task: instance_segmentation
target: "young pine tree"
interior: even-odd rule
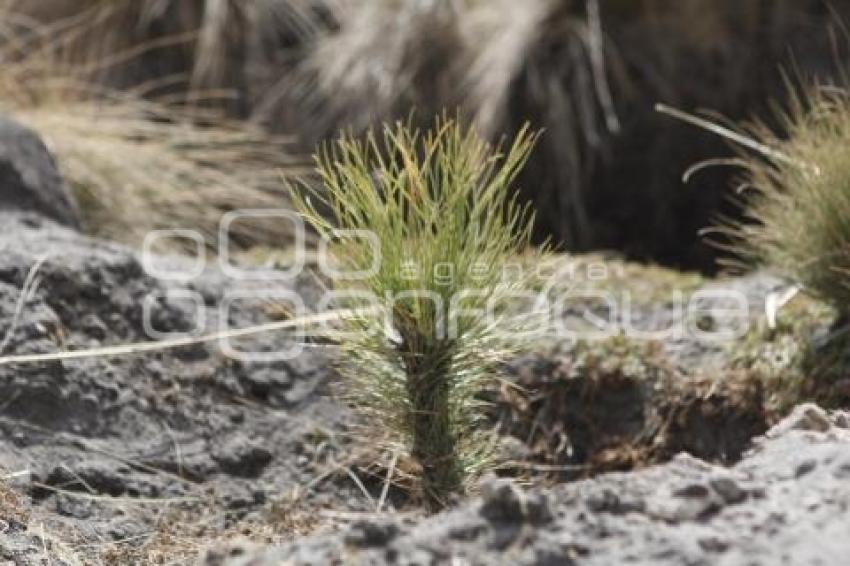
[[[323,237],[336,241],[341,271],[374,271],[356,280],[338,279],[337,290],[368,294],[373,308],[346,319],[341,370],[354,406],[420,465],[423,491],[433,508],[442,507],[451,493],[463,490],[468,481],[493,462],[493,443],[481,429],[483,387],[498,373],[498,365],[528,335],[527,316],[508,315],[505,305],[523,289],[525,277],[504,278],[503,267],[528,247],[533,219],[527,207],[518,203],[511,184],[533,147],[534,136],[524,129],[504,154],[455,121],[439,118],[431,131],[423,133],[400,123],[369,134],[363,139],[342,138],[316,156],[317,169],[324,183],[323,191],[296,191],[295,206]],[[369,231],[373,241],[357,232]],[[380,243],[378,258],[373,242]]]

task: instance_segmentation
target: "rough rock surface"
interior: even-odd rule
[[[263,512],[281,495],[310,482],[318,473],[317,440],[339,431],[347,413],[325,394],[329,365],[320,350],[308,349],[294,359],[281,361],[240,361],[225,356],[217,342],[148,354],[0,366],[0,486],[9,485],[27,500],[32,513],[28,531],[20,521],[11,521],[9,507],[0,502],[0,563],[41,564],[45,544],[58,564],[63,556],[50,542],[41,543],[41,528],[51,540],[64,540],[72,549],[70,556],[83,556],[100,543],[148,536],[167,510],[216,509],[206,517],[220,530],[249,515]],[[4,355],[56,352],[150,340],[145,329],[146,316],[158,332],[189,331],[201,313],[205,333],[220,329],[225,316],[232,329],[272,321],[265,292],[295,291],[309,303],[313,281],[231,281],[215,265],[191,281],[162,281],[147,274],[137,254],[124,247],[88,238],[34,214],[0,211],[0,342]],[[238,349],[264,353],[288,347],[291,341],[285,333],[268,333],[239,340]],[[346,501],[357,488],[349,482],[344,489],[325,484],[322,493],[307,493],[320,505],[323,499]],[[257,298],[241,299],[225,314],[220,308],[228,294],[258,291]],[[44,260],[36,274],[37,287],[21,302],[21,289],[37,261]],[[200,305],[167,292],[171,290],[198,292]],[[186,268],[187,262],[176,258],[169,263]]]
[[[53,564],[145,562],[150,539],[195,526],[178,560],[173,545],[159,552],[171,562],[193,561],[208,543],[237,529],[278,529],[271,542],[294,540],[293,510],[309,516],[320,534],[265,548],[223,546],[208,552],[207,564],[277,564],[282,559],[307,564],[359,559],[364,563],[432,564],[456,557],[469,563],[600,564],[620,563],[719,564],[827,563],[845,549],[849,502],[847,415],[828,415],[809,406],[773,430],[742,462],[727,470],[684,455],[654,468],[557,486],[545,492],[526,492],[501,479],[485,484],[481,496],[434,518],[406,514],[401,496],[392,493],[386,509],[403,509],[375,517],[373,503],[337,462],[346,458],[347,410],[328,395],[329,364],[322,350],[311,348],[290,361],[242,362],[225,357],[216,342],[164,352],[19,365],[0,365],[0,487],[14,490],[17,505],[0,500],[0,563],[42,564],[49,555]],[[136,253],[124,247],[88,238],[32,213],[0,212],[0,342],[4,354],[52,352],[148,340],[145,318],[160,332],[189,331],[200,312],[205,333],[220,328],[225,317],[233,328],[271,321],[273,313],[262,294],[222,312],[228,296],[248,292],[296,292],[309,306],[317,301],[315,280],[307,276],[288,281],[232,280],[215,265],[195,277],[161,280],[152,276]],[[238,346],[267,353],[292,342],[285,334],[271,333],[248,337]],[[189,269],[186,258],[156,258],[158,269]],[[20,293],[34,266],[41,261],[33,291],[22,301]],[[379,496],[383,483],[361,476],[373,499]],[[174,293],[197,292],[197,305]],[[287,496],[299,492],[294,508],[286,506]]]
[[[53,158],[39,137],[31,130],[7,118],[0,116],[0,208],[33,211],[53,219],[67,226],[79,228],[81,223],[78,209],[67,185],[60,175]]]
[[[813,405],[804,405],[758,440],[748,456],[731,468],[712,466],[683,453],[666,464],[631,473],[615,473],[546,490],[526,492],[507,481],[494,478],[484,485],[480,496],[458,508],[418,522],[389,515],[356,522],[346,532],[306,538],[285,546],[261,549],[232,546],[209,552],[208,566],[270,566],[280,564],[463,564],[608,565],[612,564],[727,565],[821,565],[846,563],[850,544],[850,413],[828,413]]]
[[[333,379],[324,349],[311,347],[289,360],[242,360],[227,355],[219,342],[207,342],[174,350],[0,366],[0,565],[164,563],[193,563],[204,553],[207,565],[321,564],[326,563],[457,564],[835,564],[850,554],[850,458],[850,416],[804,406],[762,438],[741,462],[724,469],[686,455],[638,472],[608,474],[539,491],[525,491],[507,480],[493,478],[484,483],[479,497],[460,502],[455,509],[429,518],[401,492],[390,488],[383,515],[373,513],[384,482],[351,457],[350,411],[329,395]],[[195,274],[188,258],[156,256],[151,265],[131,249],[82,236],[68,227],[78,225],[75,209],[46,149],[30,131],[0,119],[0,356],[61,352],[144,341],[185,332],[205,333],[269,322],[285,315],[280,296],[299,296],[308,310],[318,303],[319,286],[310,274],[287,279],[267,269],[239,279],[213,263]],[[761,423],[734,419],[721,387],[687,404],[707,411],[677,414],[681,430],[667,429],[674,451],[685,449],[713,460],[734,463]],[[623,381],[628,387],[610,388],[590,405],[577,394],[563,366],[569,357],[532,366],[544,383],[559,382],[569,417],[577,413],[575,400],[587,406],[598,437],[629,437],[646,429],[646,390],[661,381]],[[716,368],[726,350],[686,339],[661,344],[676,365]],[[584,464],[594,436],[582,422],[558,420],[573,456],[554,463]],[[265,354],[292,347],[295,338],[281,331],[240,338],[234,348]],[[666,328],[678,319],[675,307],[650,301],[635,313],[640,328]],[[735,281],[757,304],[777,282],[759,275]],[[241,534],[273,544],[265,547],[210,543]],[[528,452],[528,435],[513,433],[513,443]],[[723,316],[708,313],[712,327],[724,324]],[[589,306],[564,315],[583,320]]]

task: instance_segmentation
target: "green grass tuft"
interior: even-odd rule
[[[382,315],[347,319],[348,330],[360,331],[343,338],[344,361],[341,369],[354,405],[381,431],[387,431],[391,444],[404,450],[420,465],[423,490],[432,507],[442,507],[451,493],[462,491],[469,481],[493,463],[493,441],[481,429],[481,390],[498,372],[498,364],[519,345],[529,317],[503,308],[525,284],[525,276],[505,279],[502,268],[528,247],[533,218],[527,207],[520,205],[510,185],[528,156],[536,137],[524,129],[505,154],[487,144],[471,129],[465,129],[454,120],[442,118],[425,134],[400,122],[362,139],[343,138],[320,153],[315,160],[326,189],[321,192],[301,192],[294,197],[295,205],[324,238],[335,239],[335,229],[371,231],[380,243],[380,260],[374,273],[359,281],[338,280],[338,289],[370,293]],[[364,238],[338,238],[340,265],[347,270],[360,271],[373,263],[373,247]],[[480,311],[490,305],[500,305],[497,316],[487,317]]]
[[[744,190],[746,220],[742,223],[730,223],[724,229],[732,238],[732,250],[747,263],[759,263],[773,267],[803,287],[811,294],[831,304],[845,317],[850,313],[850,92],[831,88],[814,88],[792,98],[791,109],[783,116],[788,136],[780,138],[764,128],[757,129],[756,135],[771,151],[762,156],[747,158]]]

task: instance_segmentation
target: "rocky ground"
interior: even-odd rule
[[[240,546],[208,551],[206,565],[269,566],[279,564],[469,564],[602,565],[617,564],[722,565],[844,564],[850,550],[846,535],[850,517],[850,450],[850,413],[829,414],[814,405],[802,405],[760,439],[739,463],[729,468],[711,465],[684,453],[665,464],[630,473],[613,473],[548,489],[525,491],[505,479],[486,479],[480,496],[453,510],[419,521],[390,516],[357,521],[344,533],[309,537],[283,546],[261,549]]]
[[[511,364],[511,378],[527,392],[519,398],[504,388],[492,391],[492,421],[516,461],[529,467],[501,470],[506,478],[485,480],[481,494],[430,518],[400,486],[383,491],[388,455],[376,452],[348,408],[334,396],[333,349],[315,343],[289,361],[241,361],[225,354],[217,341],[161,351],[0,365],[0,564],[158,563],[255,564],[348,562],[417,564],[454,563],[606,564],[623,562],[685,564],[836,564],[850,548],[841,533],[849,528],[848,416],[805,405],[758,440],[774,419],[764,411],[763,392],[756,382],[724,379],[722,367],[729,348],[678,337],[651,346],[614,342],[591,348],[552,342]],[[285,281],[272,269],[259,269],[249,279],[235,280],[214,263],[189,278],[157,278],[137,251],[80,235],[74,203],[40,141],[8,122],[0,126],[0,355],[49,353],[147,341],[150,334],[239,328],[288,318],[276,298],[292,292],[314,309],[322,283],[309,273]],[[634,322],[644,328],[663,327],[677,316],[675,303],[665,298],[671,275],[644,270],[622,272],[611,285],[636,291],[642,298]],[[689,290],[724,285],[742,290],[759,309],[778,281],[760,275],[719,283],[686,278]],[[289,348],[296,339],[285,332],[269,332],[238,339],[239,350],[263,353]],[[155,256],[159,269],[190,271],[187,258]],[[708,328],[725,324],[721,315],[699,321]],[[564,317],[586,319],[580,309]]]

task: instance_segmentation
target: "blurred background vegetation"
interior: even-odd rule
[[[537,239],[549,238],[567,250],[616,250],[629,258],[706,271],[714,270],[716,252],[697,235],[719,215],[739,216],[733,197],[737,171],[718,167],[704,171],[685,186],[680,177],[689,166],[707,158],[735,155],[724,140],[654,113],[657,101],[689,110],[709,109],[725,120],[771,119],[771,104],[783,104],[788,81],[840,81],[849,3],[801,0],[0,0],[0,109],[27,123],[44,135],[85,204],[90,232],[133,241],[149,227],[201,227],[209,234],[215,227],[214,211],[284,202],[286,195],[269,173],[300,174],[316,143],[398,118],[410,118],[427,125],[441,110],[455,111],[493,142],[515,134],[526,121],[544,133],[519,183],[538,212]],[[288,236],[271,226],[243,236],[246,243],[278,244]],[[97,132],[100,143],[80,145]]]

